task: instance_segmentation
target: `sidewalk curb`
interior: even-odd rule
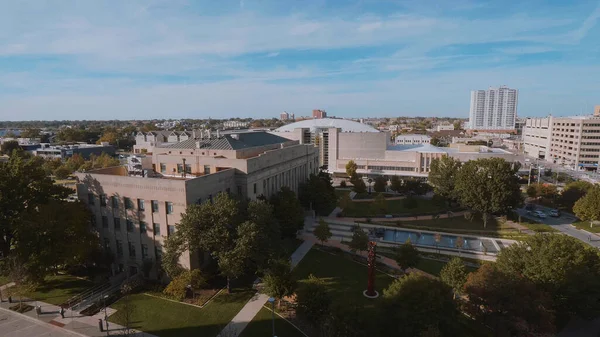
[[[89,337],[90,336],[86,335],[55,325],[43,321],[26,315],[21,313],[16,312],[11,310],[0,307],[0,310],[10,313],[16,314],[26,319],[39,325],[45,325],[51,327],[60,329],[64,331],[73,335],[85,337]]]

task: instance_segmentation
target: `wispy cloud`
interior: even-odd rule
[[[268,57],[270,58],[279,56],[280,53],[278,52],[272,52],[270,53],[269,53],[265,56]]]

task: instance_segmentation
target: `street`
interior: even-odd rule
[[[600,236],[582,231],[571,225],[575,218],[573,215],[566,213],[562,213],[560,218],[554,218],[549,216],[544,219],[541,219],[532,215],[528,215],[526,209],[522,208],[517,210],[517,213],[523,217],[547,224],[548,225],[567,235],[571,236],[600,249]],[[548,214],[551,209],[540,205],[536,205],[536,210],[540,210],[547,214]],[[591,242],[589,240],[591,235]]]

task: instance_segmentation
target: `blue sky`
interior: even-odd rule
[[[519,89],[519,116],[568,115],[589,113],[600,100],[600,1],[515,1],[425,0],[415,1],[373,0],[347,1],[304,0],[183,1],[179,0],[116,0],[98,1],[0,0],[0,120],[67,119],[108,119],[266,117],[277,116],[283,110],[304,116],[317,107],[339,117],[420,115],[468,117],[470,90],[502,85]]]

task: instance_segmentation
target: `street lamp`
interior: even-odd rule
[[[369,188],[369,189],[368,193],[371,194],[371,184],[373,181],[370,177],[368,180]]]
[[[271,297],[269,297],[268,302],[272,304],[272,336],[275,337],[275,319],[274,308],[275,298]]]
[[[109,296],[108,295],[104,295],[103,298],[104,308],[104,312],[105,316],[104,318],[106,326],[106,336],[109,336],[109,324],[107,318],[107,311],[106,300]]]

